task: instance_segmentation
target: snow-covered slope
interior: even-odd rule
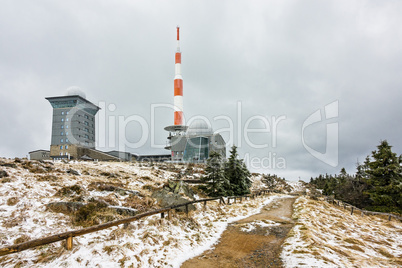
[[[124,206],[130,197],[128,192],[101,191],[92,185],[100,182],[139,192],[141,198],[149,197],[153,188],[160,188],[169,178],[173,178],[186,167],[167,167],[163,165],[147,166],[130,163],[111,163],[71,162],[42,163],[35,161],[17,161],[0,159],[0,169],[8,172],[8,177],[0,178],[0,247],[80,228],[72,224],[70,216],[60,213],[52,212],[46,209],[46,205],[52,202],[81,199],[85,202],[92,198],[101,198],[118,206]],[[197,210],[191,213],[189,220],[183,215],[176,214],[172,220],[162,219],[158,214],[133,223],[126,229],[120,226],[74,238],[74,246],[72,251],[65,250],[61,242],[47,245],[6,256],[0,257],[0,266],[5,267],[21,266],[26,267],[177,267],[185,260],[203,251],[215,243],[229,222],[245,217],[257,212],[262,206],[265,199],[266,203],[276,197],[271,196],[264,199],[260,198],[226,206],[215,202],[209,202],[205,212],[199,204]],[[70,186],[79,185],[81,193],[64,196],[57,193]],[[71,169],[77,171],[79,175],[71,175],[75,172],[66,173]]]
[[[289,234],[289,238],[285,242],[282,254],[282,258],[287,267],[402,267],[402,223],[394,220],[390,221],[384,218],[369,216],[362,217],[358,212],[350,216],[350,211],[339,208],[329,204],[324,201],[315,201],[301,196],[294,204],[294,213],[293,217],[296,221],[296,225]]]

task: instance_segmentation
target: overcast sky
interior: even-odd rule
[[[152,109],[152,105],[173,104],[174,53],[176,49],[176,24],[181,26],[182,69],[184,84],[184,111],[187,121],[196,116],[203,116],[210,121],[215,131],[221,131],[226,141],[239,146],[240,157],[246,158],[251,170],[277,174],[290,180],[305,179],[324,173],[338,173],[343,166],[352,174],[357,161],[362,161],[384,139],[388,140],[397,154],[402,153],[402,90],[402,1],[287,1],[88,1],[38,1],[3,0],[0,9],[0,124],[0,155],[6,157],[22,157],[37,149],[49,149],[51,132],[52,109],[45,97],[64,95],[69,87],[79,87],[91,102],[101,107],[97,120],[98,150],[123,149],[131,152],[150,153],[169,152],[151,145],[164,146],[167,134],[163,127],[173,124],[173,111],[167,107]],[[259,133],[244,133],[245,129],[261,129]]]

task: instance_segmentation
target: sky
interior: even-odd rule
[[[238,146],[239,156],[245,160],[251,171],[276,174],[289,180],[305,179],[325,173],[336,174],[344,167],[350,174],[355,172],[357,162],[362,162],[383,140],[387,140],[398,155],[402,153],[402,111],[401,107],[402,95],[402,1],[349,1],[292,0],[270,1],[123,1],[88,1],[2,0],[0,12],[0,145],[0,157],[26,157],[29,151],[50,148],[52,109],[45,97],[62,96],[70,89],[78,89],[84,92],[88,100],[102,108],[97,115],[97,148],[104,151],[115,149],[147,154],[170,153],[165,150],[167,132],[162,128],[173,124],[173,100],[174,54],[176,50],[176,26],[180,25],[185,122],[189,123],[196,118],[207,119],[215,131],[221,133],[228,145],[228,155],[231,145]]]

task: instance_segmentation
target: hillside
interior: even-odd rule
[[[160,189],[171,179],[182,177],[186,179],[201,177],[202,169],[195,167],[133,163],[105,162],[44,162],[21,160],[0,159],[0,168],[9,175],[0,179],[0,211],[3,216],[0,220],[0,247],[38,238],[128,216],[127,213],[148,211],[160,207],[155,199],[151,197],[153,191]],[[72,251],[65,251],[60,242],[6,256],[0,258],[0,264],[6,267],[23,266],[27,267],[36,266],[52,267],[59,266],[87,266],[116,267],[125,266],[129,267],[164,266],[175,266],[213,244],[224,230],[227,223],[257,212],[263,204],[263,200],[258,199],[223,207],[216,202],[210,202],[206,211],[202,211],[201,206],[190,214],[190,219],[186,219],[184,214],[177,214],[171,222],[156,215],[149,217],[145,220],[132,223],[127,229],[117,227],[74,238],[74,247]],[[86,205],[84,212],[91,215],[83,219],[70,211],[77,207],[67,207],[62,204]],[[261,186],[261,176],[256,174],[252,177],[256,186]],[[197,191],[197,187],[192,187],[194,198],[202,198],[201,193]],[[181,196],[190,199],[182,191]],[[126,209],[123,214],[120,209]]]
[[[43,162],[14,159],[0,159],[0,247],[14,244],[129,216],[161,207],[153,193],[166,188],[170,197],[173,187],[180,197],[190,200],[204,197],[197,186],[188,187],[180,184],[172,184],[172,180],[180,177],[187,180],[198,179],[203,173],[202,167],[167,164],[150,164],[115,162]],[[280,199],[282,193],[305,191],[302,183],[287,183],[280,178],[270,188],[278,193],[230,205],[221,205],[217,202],[209,202],[205,212],[199,203],[194,210],[187,219],[185,213],[177,213],[171,220],[155,215],[130,224],[127,228],[120,226],[74,238],[74,247],[70,252],[63,248],[63,241],[1,257],[0,266],[5,267],[178,267],[186,260],[198,255],[214,246],[229,224],[244,219],[261,211],[263,206]],[[283,246],[282,259],[286,267],[379,267],[396,267],[401,264],[402,252],[402,224],[394,220],[390,222],[382,218],[356,215],[322,201],[315,201],[303,195],[295,201],[293,218],[295,225]],[[253,189],[265,188],[266,175],[252,174]]]
[[[289,234],[288,238],[283,245],[282,258],[287,267],[401,267],[402,263],[402,222],[394,220],[388,222],[388,219],[375,216],[366,216],[362,217],[360,213],[355,213],[351,215],[350,211],[331,205],[324,201],[317,201],[303,197],[299,197],[294,205],[294,211],[293,218],[296,222],[295,226]]]

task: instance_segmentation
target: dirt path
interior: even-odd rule
[[[288,233],[294,225],[291,219],[292,213],[292,208],[295,198],[285,197],[286,198],[277,199],[264,207],[259,214],[253,215],[247,218],[230,224],[224,232],[215,248],[207,251],[200,255],[183,263],[182,268],[193,267],[201,268],[222,267],[283,267],[282,262],[280,258],[281,246]]]

